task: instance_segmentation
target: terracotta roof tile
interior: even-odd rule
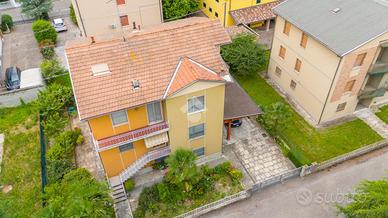
[[[70,73],[78,108],[80,119],[87,119],[123,109],[133,107],[154,101],[161,100],[172,77],[178,63],[182,57],[189,57],[217,72],[227,72],[227,67],[220,56],[218,46],[230,42],[230,38],[217,19],[213,20],[205,18],[190,18],[172,22],[166,23],[147,30],[131,34],[124,38],[101,40],[97,38],[95,43],[85,39],[81,42],[74,42],[69,44],[66,49],[66,53],[70,69]],[[94,76],[90,67],[97,64],[107,64],[111,73]],[[140,84],[140,89],[134,90],[131,84],[132,80],[138,80]]]
[[[234,20],[236,24],[249,24],[275,18],[277,16],[273,13],[272,9],[280,3],[283,1],[281,0],[271,2],[267,3],[253,6],[240,9],[236,10],[230,11],[230,14]]]

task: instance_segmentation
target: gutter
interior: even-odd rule
[[[318,122],[319,125],[321,122],[322,117],[328,101],[330,94],[336,78],[339,70],[339,68],[342,62],[343,58],[344,57],[340,57],[340,60],[337,66],[337,68],[334,76],[329,89],[328,94],[326,97],[326,99],[320,116]]]

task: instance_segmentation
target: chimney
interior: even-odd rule
[[[136,26],[136,22],[133,22],[133,29],[136,30],[137,29]]]
[[[138,29],[140,32],[140,25],[138,25]]]
[[[91,36],[91,42],[93,45],[96,41],[95,42],[95,37],[93,36]]]

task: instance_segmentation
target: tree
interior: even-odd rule
[[[109,190],[106,184],[97,182],[87,170],[80,167],[79,169],[73,170],[66,174],[60,182],[54,183],[46,187],[44,197],[48,205],[40,210],[34,217],[50,217],[54,218],[79,217],[114,217],[113,203],[111,198],[109,195]]]
[[[276,102],[264,108],[264,114],[259,117],[259,121],[263,124],[267,131],[274,135],[277,135],[280,130],[285,127],[290,120],[291,114],[290,110],[288,106],[281,102]]]
[[[32,25],[32,30],[34,33],[34,35],[38,43],[45,45],[45,46],[49,44],[55,44],[57,39],[57,33],[56,31],[50,22],[45,20],[36,20]]]
[[[66,69],[63,68],[57,59],[46,59],[41,63],[40,67],[43,77],[50,82],[56,77],[67,73]]]
[[[178,19],[183,16],[198,10],[198,2],[194,0],[163,0],[163,17],[165,20],[174,19]]]
[[[11,16],[7,14],[3,14],[1,17],[1,30],[3,31],[7,31],[12,29],[13,27],[13,20]]]
[[[66,106],[70,106],[73,102],[73,96],[72,89],[73,88],[54,83],[50,85],[44,90],[39,92],[38,94],[38,98],[36,102],[42,114],[46,116],[49,116],[55,113],[55,112],[59,112],[64,110]]]
[[[48,13],[52,8],[52,0],[19,0],[20,4],[21,2],[22,13],[23,13],[29,17],[36,19],[36,20],[40,19],[44,19],[48,20],[49,18]]]
[[[356,189],[356,193],[348,196],[351,201],[352,202],[344,206],[337,205],[338,211],[346,216],[344,217],[361,218],[366,218],[370,217],[377,218],[384,218],[388,217],[388,180],[386,177],[385,179],[374,181],[365,181],[360,184]]]
[[[196,158],[195,154],[192,151],[183,149],[178,149],[171,155],[166,160],[169,167],[169,170],[166,176],[166,181],[177,186],[181,190],[185,192],[190,192],[195,184],[199,181],[201,177],[199,173],[195,162]]]
[[[233,38],[232,43],[221,47],[221,54],[223,58],[230,67],[231,72],[237,75],[245,76],[255,74],[259,72],[266,65],[268,58],[264,47],[256,42],[256,38],[253,34],[242,33]]]

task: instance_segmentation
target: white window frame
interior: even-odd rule
[[[189,126],[188,131],[188,136],[189,140],[195,140],[201,138],[203,138],[205,136],[206,132],[206,124],[204,123],[200,123],[195,125]],[[198,125],[203,125],[203,135],[197,136],[193,138],[190,138],[190,128],[197,126],[200,126]]]
[[[121,110],[113,112],[110,114],[111,122],[113,127],[120,126],[127,124],[129,124],[128,114],[127,110]],[[124,111],[126,116],[127,121],[122,123],[116,124],[114,124],[113,117],[112,115],[115,113],[119,112],[123,111]]]
[[[151,102],[145,105],[146,108],[147,118],[148,125],[150,125],[162,122],[164,119],[163,109],[161,101],[157,102]],[[148,114],[148,105],[151,104],[156,104],[154,103],[159,103],[160,107],[161,115],[161,120],[152,122],[150,122]]]
[[[187,114],[191,115],[190,114],[200,113],[206,110],[206,99],[205,95],[201,95],[199,96],[194,96],[187,99]],[[200,98],[198,97],[203,97],[204,100],[203,105],[203,109],[197,111],[191,112],[189,112],[189,102],[191,99]]]

